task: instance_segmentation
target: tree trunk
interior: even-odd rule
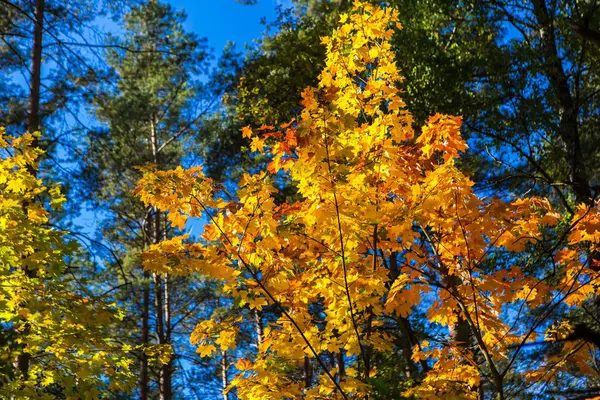
[[[221,373],[223,392],[223,399],[225,400],[229,400],[229,395],[225,391],[229,384],[228,379],[228,365],[227,354],[224,350],[222,353],[221,362]]]
[[[166,290],[168,283],[166,274],[163,288],[163,280],[159,274],[153,273],[153,277],[155,292],[156,337],[159,345],[166,345],[170,344],[167,336],[168,327],[165,327],[165,322],[170,317],[168,311],[169,306],[166,297]],[[159,390],[160,400],[171,400],[171,373],[172,361],[170,360],[165,364],[161,365],[159,372]],[[158,244],[161,240],[161,232],[166,236],[166,223],[162,231],[161,228],[161,214],[158,208],[154,207],[153,212],[153,225],[152,240],[153,244]],[[150,140],[154,164],[159,167],[158,146],[158,142],[155,117],[153,115],[150,122],[151,133]]]
[[[456,324],[448,326],[451,338],[456,342],[458,346],[465,347],[469,345],[471,330],[467,321],[463,316],[459,314],[457,320]],[[457,294],[459,283],[459,279],[457,276],[448,274],[447,269],[442,275],[442,283],[450,293]]]
[[[338,370],[338,374],[339,378],[340,381],[344,379],[345,377],[345,362],[343,352],[340,348],[340,352],[336,354],[336,366]]]
[[[149,342],[149,303],[150,299],[149,294],[150,289],[149,286],[149,273],[144,271],[144,278],[142,312],[142,344],[144,350],[141,355],[140,368],[140,377],[139,381],[140,389],[140,400],[148,400],[149,389],[148,384],[148,359],[145,350]]]
[[[44,20],[45,0],[36,0],[35,7],[35,20],[33,36],[33,43],[31,53],[31,76],[29,84],[30,88],[30,93],[28,101],[28,123],[27,130],[31,133],[37,131],[41,128],[40,107],[41,66],[42,60],[42,47],[44,24]],[[37,144],[34,141],[34,146]]]
[[[263,342],[264,331],[261,314],[260,310],[254,309],[254,315],[256,327],[257,341],[257,349],[259,349],[262,342]]]
[[[40,108],[41,65],[42,61],[42,47],[44,23],[45,0],[36,0],[35,7],[33,37],[33,41],[31,53],[31,65],[30,92],[28,102],[28,123],[27,130],[32,133],[41,129]],[[27,379],[29,374],[29,367],[31,356],[27,353],[20,353],[17,358],[17,368],[22,375],[23,379]],[[29,269],[25,268],[26,275],[31,278],[35,276],[35,272]],[[28,167],[29,172],[35,177],[38,172],[32,167]],[[32,144],[33,148],[38,146],[38,141],[36,138]],[[25,334],[30,330],[29,326],[25,324]],[[23,207],[28,207],[25,203]]]
[[[154,300],[156,326],[155,328],[156,340],[159,345],[163,345],[165,342],[163,313],[162,284],[162,280],[159,274],[154,273],[152,274],[154,285],[154,289],[155,293]],[[161,365],[159,372],[159,391],[161,400],[167,400],[165,389],[165,377],[163,373],[164,371]]]
[[[169,286],[169,276],[165,273],[163,277],[164,287],[163,289],[164,293],[164,301],[165,343],[171,345],[171,326],[170,309]],[[173,361],[173,356],[167,363],[163,365],[161,375],[163,379],[164,393],[164,399],[171,399],[172,395],[172,383]],[[165,236],[166,234],[166,228],[165,230]]]
[[[310,363],[310,359],[306,356],[304,358],[304,374],[305,388],[310,388],[312,384],[312,371]]]

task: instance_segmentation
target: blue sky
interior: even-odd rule
[[[214,49],[216,57],[220,55],[227,42],[231,41],[236,43],[238,50],[242,50],[245,44],[255,39],[260,38],[266,27],[260,23],[264,17],[268,23],[276,18],[276,9],[278,5],[286,6],[290,4],[290,0],[258,0],[257,4],[252,6],[240,4],[234,0],[168,0],[167,2],[174,6],[177,10],[184,10],[188,16],[185,26],[186,30],[197,33],[200,37],[206,37],[210,47]]]

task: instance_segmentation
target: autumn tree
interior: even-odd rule
[[[590,267],[588,245],[595,249],[598,213],[595,205],[581,204],[573,217],[557,214],[544,198],[481,197],[474,193],[472,180],[457,168],[456,159],[468,148],[460,133],[461,118],[437,114],[415,131],[413,118],[400,96],[400,77],[390,42],[398,19],[392,10],[356,1],[351,12],[340,16],[339,28],[323,41],[328,55],[317,87],[304,90],[300,119],[276,127],[244,128],[243,135],[251,140],[251,149],[271,159],[266,170],[242,176],[235,198],[225,198],[218,184],[203,176],[201,168],[154,171],[149,169],[137,188],[144,203],[169,211],[169,220],[181,226],[188,217],[209,218],[201,243],[190,243],[184,235],[151,246],[143,258],[148,270],[185,275],[197,272],[222,281],[224,290],[251,308],[273,307],[278,317],[267,322],[256,357],[237,361],[238,376],[230,383],[240,398],[349,398],[384,397],[399,392],[419,398],[504,398],[532,392],[566,374],[589,388],[598,383],[592,344],[572,334],[576,329],[568,318],[569,311],[582,307],[595,292],[597,272]],[[237,321],[200,322],[192,338],[203,356],[236,346]],[[397,345],[385,328],[388,320],[425,314],[429,337],[408,348]],[[418,376],[411,382],[405,374],[397,375],[395,393],[377,387],[383,358],[410,359]],[[297,186],[301,200],[277,204],[273,181],[284,176]],[[553,352],[531,364],[526,352],[540,341],[554,343]]]
[[[30,171],[36,171],[41,150],[32,146],[37,134],[25,134],[17,138],[8,136],[0,129],[0,207],[2,211],[0,218],[0,322],[3,328],[0,334],[0,396],[6,398],[41,399],[66,397],[88,399],[97,399],[107,392],[131,390],[133,381],[130,368],[133,361],[128,354],[128,350],[109,336],[110,327],[122,320],[122,313],[104,297],[93,296],[76,278],[77,265],[69,264],[78,247],[72,242],[67,242],[60,231],[48,227],[50,209],[59,207],[65,200],[57,186],[47,187]],[[19,360],[27,353],[27,369],[22,369]]]

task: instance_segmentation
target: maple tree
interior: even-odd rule
[[[77,250],[74,243],[67,243],[61,232],[49,227],[49,207],[57,209],[65,200],[57,186],[47,187],[34,174],[42,151],[32,145],[39,135],[28,133],[16,138],[7,135],[0,129],[0,248],[0,398],[51,399],[59,397],[70,399],[99,399],[106,391],[131,389],[132,382],[130,368],[132,361],[128,356],[128,350],[108,336],[108,326],[119,322],[122,316],[115,306],[92,294],[77,278],[67,261]],[[23,354],[29,354],[26,374],[17,367],[17,360]]]
[[[326,64],[316,88],[305,89],[299,121],[242,131],[252,150],[270,158],[268,169],[241,177],[235,199],[225,197],[220,185],[203,176],[201,167],[160,172],[149,166],[136,191],[144,202],[166,212],[172,225],[182,229],[189,218],[209,218],[200,242],[191,242],[186,234],[152,245],[143,257],[146,270],[185,276],[197,272],[222,282],[224,292],[252,310],[268,307],[278,316],[267,322],[254,359],[240,358],[235,365],[238,373],[225,390],[235,389],[239,398],[364,398],[377,395],[378,366],[383,354],[397,352],[406,354],[420,377],[403,394],[420,398],[502,398],[549,383],[557,376],[569,374],[591,386],[599,381],[598,370],[593,366],[594,348],[585,340],[571,340],[574,328],[565,317],[565,310],[583,307],[596,291],[597,269],[588,256],[596,251],[600,218],[595,204],[581,205],[573,218],[560,216],[544,198],[481,197],[474,192],[473,183],[454,163],[467,146],[460,134],[461,118],[437,114],[415,132],[412,116],[405,108],[398,85],[400,78],[389,43],[398,20],[392,10],[356,1],[351,13],[341,15],[339,28],[322,42],[327,46]],[[202,357],[235,349],[241,321],[234,317],[201,322],[190,337]],[[384,330],[387,319],[409,318],[416,313],[424,313],[434,334],[406,349],[394,349],[394,339]],[[273,181],[284,177],[295,183],[301,200],[277,205]],[[529,347],[546,338],[558,347],[536,363],[522,363]],[[312,365],[317,374],[295,372]],[[333,356],[342,362],[327,362]]]

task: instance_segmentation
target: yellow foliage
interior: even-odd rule
[[[108,389],[107,380],[111,381],[111,389],[126,391],[132,389],[133,379],[131,360],[121,346],[109,337],[106,329],[110,324],[118,322],[116,309],[101,299],[94,299],[81,294],[81,289],[69,280],[64,258],[73,254],[74,249],[65,243],[61,233],[48,227],[48,211],[44,203],[56,208],[65,200],[58,187],[47,188],[35,175],[38,157],[42,154],[41,150],[31,147],[37,134],[25,134],[18,138],[10,137],[0,128],[0,239],[0,324],[2,328],[0,344],[0,398],[30,399],[51,398],[47,388],[58,383],[65,398],[99,399],[102,388]],[[29,356],[29,367],[26,375],[16,368],[17,358]]]
[[[436,114],[421,129],[413,129],[414,121],[400,97],[399,76],[389,41],[399,23],[393,10],[355,0],[352,13],[341,15],[339,28],[322,41],[327,48],[326,64],[317,87],[304,90],[300,118],[288,124],[242,129],[242,136],[250,140],[252,151],[264,153],[271,161],[267,169],[241,178],[235,200],[224,201],[218,187],[197,169],[160,172],[148,171],[136,190],[144,202],[181,218],[204,216],[208,221],[200,243],[187,243],[180,237],[151,247],[145,256],[145,267],[154,271],[185,275],[197,271],[224,282],[223,292],[251,311],[268,307],[277,317],[268,321],[255,361],[241,360],[236,364],[240,374],[230,383],[242,399],[327,398],[364,398],[373,389],[368,383],[380,373],[366,362],[391,349],[393,340],[382,327],[386,321],[409,317],[416,307],[425,312],[431,325],[436,327],[437,343],[424,343],[412,349],[412,360],[422,365],[422,380],[405,394],[420,398],[475,399],[482,381],[500,382],[508,372],[501,369],[508,364],[512,374],[519,374],[512,361],[531,340],[542,333],[540,324],[524,322],[525,313],[540,310],[559,301],[567,307],[579,307],[596,289],[597,273],[578,260],[586,253],[582,242],[600,243],[600,212],[581,206],[574,218],[569,247],[557,254],[555,265],[541,264],[539,271],[553,273],[561,280],[528,273],[518,266],[492,265],[496,254],[518,259],[544,237],[544,232],[562,219],[543,198],[525,198],[512,201],[476,196],[471,179],[457,168],[454,160],[468,148],[460,133],[461,118]],[[235,348],[241,320],[216,318],[200,322],[191,337],[202,357]],[[287,177],[297,188],[299,201],[277,205],[273,180]],[[307,356],[321,371],[309,384],[283,367],[298,368]],[[557,357],[565,356],[583,369],[591,361],[570,349],[564,349]],[[351,364],[344,375],[323,361],[340,355]],[[457,332],[466,326],[471,344],[459,341]],[[527,376],[553,367],[555,360],[547,360]],[[558,314],[546,313],[544,318],[560,320]]]

